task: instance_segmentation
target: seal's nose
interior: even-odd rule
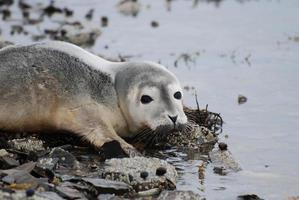
[[[177,116],[178,118],[177,114],[176,116],[172,116],[168,115],[168,116],[173,123],[175,124],[177,120]]]

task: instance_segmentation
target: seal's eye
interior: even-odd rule
[[[152,101],[154,100],[149,96],[147,95],[142,95],[141,99],[141,103],[143,104],[147,104],[151,102]]]
[[[174,93],[174,98],[179,100],[183,97],[182,96],[181,92],[178,91]]]

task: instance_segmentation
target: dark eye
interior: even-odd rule
[[[175,92],[174,94],[174,98],[179,100],[183,97],[182,96],[181,92],[177,91],[179,92]]]
[[[154,100],[149,96],[147,95],[142,95],[141,99],[141,103],[143,104],[147,104],[151,102],[152,101]]]

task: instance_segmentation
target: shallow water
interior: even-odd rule
[[[218,5],[201,1],[194,8],[193,1],[183,0],[174,1],[169,12],[164,1],[141,1],[143,7],[137,17],[123,16],[116,10],[116,2],[105,0],[100,1],[92,0],[87,2],[77,0],[67,7],[75,9],[75,18],[81,19],[90,8],[95,8],[94,19],[83,25],[91,27],[99,26],[101,16],[109,17],[109,26],[101,29],[103,33],[90,50],[108,56],[129,55],[131,60],[149,60],[161,63],[165,65],[178,76],[183,86],[187,86],[196,88],[185,92],[185,104],[195,106],[194,94],[196,90],[201,108],[208,104],[211,111],[220,112],[225,121],[222,138],[228,145],[235,158],[240,162],[243,171],[222,176],[213,173],[212,167],[208,166],[203,182],[198,178],[197,165],[201,162],[197,160],[179,161],[183,169],[183,174],[178,184],[178,189],[192,190],[210,199],[235,199],[237,195],[250,193],[254,193],[265,199],[283,199],[289,196],[299,195],[299,159],[298,155],[299,147],[299,91],[299,42],[288,39],[299,35],[299,4],[298,0],[247,1],[241,2],[230,0],[223,1]],[[1,22],[2,35],[5,39],[20,43],[26,43],[32,41],[27,37],[22,35],[18,36],[10,36],[8,27],[12,22]],[[245,104],[238,105],[237,98],[240,93],[249,99]],[[191,56],[189,63],[180,58],[175,68],[174,64],[181,54],[187,54]],[[159,22],[159,27],[154,28],[150,25],[153,20]],[[66,1],[58,0],[55,5],[68,5]],[[51,22],[46,20],[44,26],[54,26]],[[37,31],[36,28],[28,26],[31,31]]]

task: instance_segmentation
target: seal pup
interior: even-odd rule
[[[121,138],[134,136],[134,132],[144,128],[167,131],[174,129],[181,129],[187,122],[187,118],[183,110],[182,98],[183,94],[180,84],[176,77],[164,67],[158,64],[150,62],[111,62],[92,54],[77,46],[66,42],[52,41],[53,42],[40,43],[24,46],[10,46],[0,50],[0,130],[34,132],[46,130],[66,130],[81,136],[95,146],[100,147],[105,143],[114,140],[118,141],[123,149],[129,154],[136,150],[130,145]]]

